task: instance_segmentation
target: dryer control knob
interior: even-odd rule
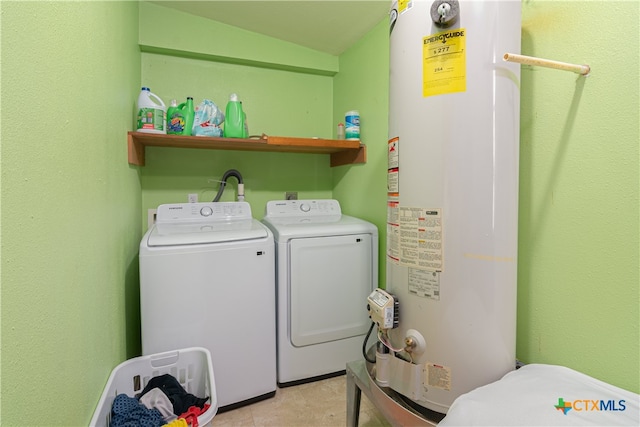
[[[304,212],[309,212],[311,208],[309,207],[311,206],[305,203],[302,203],[300,206],[300,210]]]
[[[201,207],[200,214],[203,216],[208,217],[212,215],[213,213],[213,211],[211,207],[206,206],[202,208]]]

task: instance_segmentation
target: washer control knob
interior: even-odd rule
[[[309,212],[311,208],[310,205],[306,204],[307,203],[302,203],[300,206],[300,210],[304,212]]]
[[[208,217],[212,215],[213,213],[212,207],[206,206],[202,208],[201,207],[200,214],[203,216]]]

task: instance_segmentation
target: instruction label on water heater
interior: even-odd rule
[[[460,28],[423,37],[423,97],[466,91],[466,62],[465,39],[466,29]]]
[[[436,271],[428,271],[412,268],[408,268],[408,288],[409,292],[420,297],[424,297],[438,301],[440,300],[440,273]]]
[[[400,260],[400,243],[399,205],[399,202],[394,200],[388,200],[387,205],[387,255],[388,259],[396,264],[398,264]]]
[[[433,271],[443,271],[442,213],[440,209],[432,209],[400,206],[398,218],[399,224],[399,263],[404,266]]]

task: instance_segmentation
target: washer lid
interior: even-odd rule
[[[185,245],[228,242],[261,239],[267,238],[269,234],[266,228],[258,221],[254,219],[246,220],[224,221],[218,221],[191,223],[179,223],[167,224],[159,223],[154,225],[148,234],[147,243],[149,247]]]

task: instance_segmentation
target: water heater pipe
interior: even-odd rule
[[[509,53],[505,53],[503,59],[508,62],[514,62],[522,64],[547,67],[567,71],[569,71],[586,76],[590,74],[590,69],[589,65],[583,65],[566,63],[557,61],[521,55]]]

